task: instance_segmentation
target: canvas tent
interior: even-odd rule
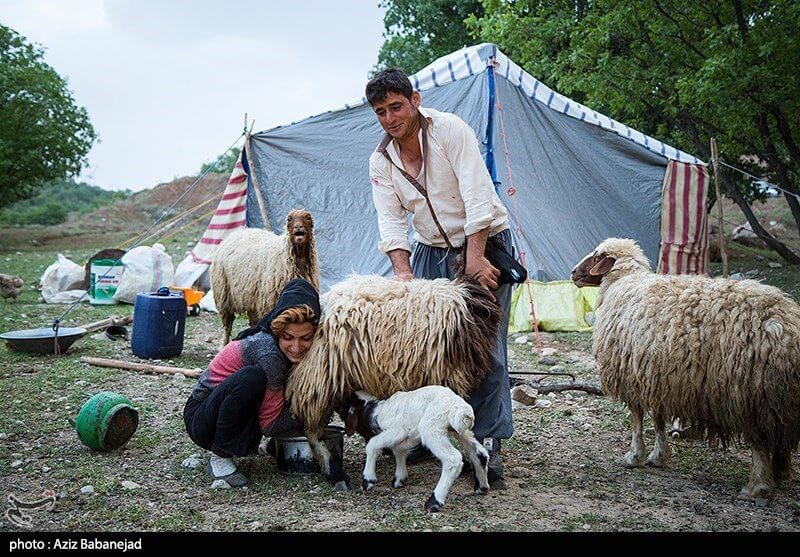
[[[696,158],[645,135],[556,93],[520,68],[491,43],[465,48],[438,60],[410,77],[415,88],[422,94],[422,105],[455,113],[472,126],[481,142],[482,150],[499,195],[508,208],[518,250],[531,278],[546,281],[568,278],[572,266],[602,240],[611,236],[635,238],[662,273],[703,273],[707,271],[706,165]],[[263,227],[282,234],[286,213],[295,208],[306,208],[314,214],[323,290],[352,273],[390,275],[389,259],[377,250],[379,235],[370,190],[367,161],[383,134],[370,106],[362,100],[303,120],[251,135],[218,209],[201,241],[177,269],[177,282],[190,285],[208,266],[219,243],[230,230],[242,226]]]

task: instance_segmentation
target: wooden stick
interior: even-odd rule
[[[723,219],[722,198],[720,192],[718,175],[719,177],[718,156],[717,147],[715,138],[711,138],[711,150],[714,173],[714,179],[718,219],[718,236],[720,247],[720,251],[723,267],[723,278],[729,278],[729,269],[727,253],[725,245],[725,238],[723,224]]]
[[[149,373],[171,374],[180,373],[185,376],[195,378],[200,376],[202,370],[198,369],[179,368],[168,366],[160,366],[149,364],[136,363],[119,360],[90,357],[80,357],[81,362],[100,367],[105,367],[134,370]]]
[[[88,333],[91,332],[113,326],[123,326],[132,323],[133,319],[132,314],[127,316],[121,317],[112,316],[106,319],[91,323],[81,327],[86,329]]]
[[[253,159],[251,155],[251,145],[250,136],[248,135],[245,141],[245,152],[247,157],[248,165],[250,169],[250,173],[249,177],[254,187],[254,192],[256,196],[263,222],[263,228],[268,231],[272,231],[270,223],[268,218],[268,214],[265,199],[264,201],[263,193],[260,188],[256,174],[256,170],[253,164]]]

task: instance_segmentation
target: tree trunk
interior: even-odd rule
[[[787,170],[780,158],[771,137],[767,118],[767,114],[760,114],[755,120],[761,137],[765,153],[766,160],[770,168],[777,176],[780,187],[789,192],[793,192],[794,188],[789,177]],[[800,232],[800,204],[795,196],[784,193],[784,196],[789,206],[797,228]]]
[[[739,193],[735,185],[726,172],[721,172],[720,178],[726,186],[728,196],[735,201],[744,214],[754,233],[789,263],[795,265],[800,265],[800,258],[785,245],[777,240],[764,229],[760,224],[756,216],[744,198]]]

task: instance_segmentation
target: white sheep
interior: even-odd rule
[[[305,278],[319,290],[319,271],[318,256],[313,233],[313,219],[311,214],[304,210],[293,210],[287,216],[285,233],[279,236],[266,230],[247,228],[232,232],[220,245],[211,266],[211,276],[214,298],[224,329],[223,346],[229,342],[233,323],[237,313],[246,313],[252,327],[259,319],[272,310],[280,293],[287,282],[294,278]]]
[[[781,481],[792,477],[791,454],[800,439],[800,306],[779,289],[750,280],[739,281],[687,275],[669,276],[652,273],[647,259],[634,240],[611,238],[603,242],[572,270],[572,280],[579,286],[600,284],[592,351],[599,365],[602,390],[626,403],[631,413],[632,441],[623,463],[627,468],[645,464],[661,467],[667,462],[670,451],[664,426],[674,417],[726,445],[731,440],[743,440],[752,448],[752,467],[749,481],[739,494],[746,499],[768,496]],[[641,422],[646,411],[651,411],[656,430],[655,447],[646,459]]]
[[[321,441],[321,436],[335,409],[355,391],[364,390],[384,399],[399,391],[407,391],[428,385],[443,385],[451,388],[460,396],[465,397],[480,384],[490,367],[492,349],[496,341],[502,311],[489,292],[470,279],[451,281],[446,279],[401,281],[372,275],[352,277],[331,287],[320,299],[322,313],[315,340],[306,356],[293,370],[287,382],[286,395],[290,401],[292,412],[302,420],[310,444],[325,474],[339,490],[349,487],[349,479]]]
[[[402,487],[407,479],[406,460],[409,450],[421,442],[438,458],[442,466],[439,481],[423,507],[426,512],[436,512],[442,508],[451,487],[462,470],[462,455],[449,440],[453,432],[470,459],[476,478],[475,492],[482,495],[488,492],[488,451],[475,439],[472,429],[474,422],[474,412],[470,405],[450,389],[442,386],[426,386],[412,391],[397,392],[387,399],[379,400],[365,391],[356,391],[340,413],[345,423],[345,431],[349,436],[357,431],[366,439],[366,461],[363,473],[362,488],[365,492],[373,489],[376,483],[376,462],[383,449],[390,448],[395,456],[396,470],[392,485],[396,488]]]

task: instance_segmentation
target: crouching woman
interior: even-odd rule
[[[256,454],[262,435],[271,436],[302,428],[284,401],[284,389],[291,367],[303,358],[311,346],[320,314],[319,295],[312,284],[302,279],[295,279],[286,284],[273,310],[256,325],[243,331],[217,354],[200,377],[184,408],[184,421],[188,435],[198,446],[211,451],[207,469],[213,480],[223,480],[233,487],[248,485],[249,480],[237,467],[232,457]]]

